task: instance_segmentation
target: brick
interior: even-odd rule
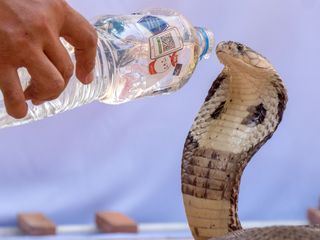
[[[313,225],[320,224],[320,210],[316,209],[310,208],[307,213],[308,219],[310,223],[311,224]]]
[[[96,215],[96,223],[97,227],[101,232],[110,233],[137,233],[138,231],[138,227],[136,222],[130,218],[118,212],[98,212]]]
[[[54,223],[49,219],[47,217],[40,213],[22,213],[17,216],[18,225],[21,231],[27,235],[38,236],[55,235],[56,233],[56,227]]]

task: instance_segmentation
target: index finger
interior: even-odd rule
[[[91,24],[87,20],[74,10],[70,7],[68,7],[68,14],[65,21],[61,31],[61,34],[69,43],[75,47],[76,67],[76,76],[81,82],[85,84],[90,83],[93,79],[93,71],[95,64],[96,53],[97,47],[97,34],[95,30]]]

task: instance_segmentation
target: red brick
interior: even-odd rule
[[[135,221],[128,217],[120,213],[116,212],[98,212],[96,215],[96,223],[97,227],[101,232],[110,233],[137,233],[138,231],[138,227]]]
[[[19,227],[22,232],[28,235],[36,236],[55,235],[56,233],[56,227],[54,223],[49,219],[47,217],[40,213],[21,213],[23,214],[18,214],[17,218],[18,224]]]
[[[308,209],[308,214],[307,212],[308,219],[310,223],[311,224],[313,225],[320,224],[320,211],[319,209],[315,209],[312,208]]]

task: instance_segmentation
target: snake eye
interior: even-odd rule
[[[238,51],[242,53],[244,50],[244,46],[241,44],[237,44],[237,47]]]

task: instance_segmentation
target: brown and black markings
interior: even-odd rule
[[[254,127],[260,124],[262,124],[266,116],[267,111],[262,102],[256,106],[252,106],[247,109],[247,110],[249,113],[249,114],[242,122],[243,125],[246,125],[250,127]]]
[[[229,207],[227,215],[221,208],[220,220],[225,224],[222,230],[226,229],[230,232],[241,229],[241,225],[237,213],[239,188],[242,174],[245,168],[253,156],[273,134],[280,122],[287,102],[287,98],[286,91],[280,78],[271,66],[269,74],[258,75],[257,81],[269,85],[261,87],[261,91],[264,91],[263,95],[257,95],[258,105],[246,106],[244,102],[233,98],[239,95],[230,95],[230,82],[232,79],[229,69],[225,68],[212,85],[201,109],[187,138],[184,149],[182,167],[182,191],[184,195],[186,207],[190,207],[189,211],[196,211],[197,208],[193,209],[189,202],[193,201],[197,202],[196,206],[199,207],[199,204],[212,204],[216,207],[229,202]],[[233,134],[238,132],[245,135],[240,136],[239,140],[245,138],[247,142],[246,148],[240,148],[236,150],[221,146],[217,148],[216,142],[211,142],[221,130],[221,126],[232,127],[235,131],[225,131],[231,136],[224,139],[225,144],[232,140]],[[216,215],[209,218],[199,216],[198,222],[194,222],[191,215],[191,228],[196,239],[207,239],[209,232],[216,236],[223,233],[216,230],[213,223],[205,229],[208,233],[202,232],[202,220],[207,221],[216,221]],[[232,105],[232,99],[237,105],[242,104],[236,119],[238,120],[230,121],[224,116],[233,116],[232,113],[228,115],[228,107]],[[248,49],[243,45],[238,44],[237,49],[239,55],[247,53]],[[259,137],[254,139],[254,143],[250,141],[252,137],[260,128],[253,128],[261,125],[261,131]],[[262,66],[269,66],[267,62],[258,66],[259,71],[266,71]],[[220,125],[215,125],[225,121],[229,121],[228,123]],[[247,115],[240,119],[245,110]],[[261,75],[267,79],[258,79]],[[251,50],[250,55],[256,53]],[[262,56],[257,54],[257,59]],[[246,79],[242,74],[242,80]],[[230,149],[228,151],[218,149]],[[255,77],[250,75],[251,79]],[[266,127],[270,125],[273,128]],[[233,80],[238,81],[234,77]]]

